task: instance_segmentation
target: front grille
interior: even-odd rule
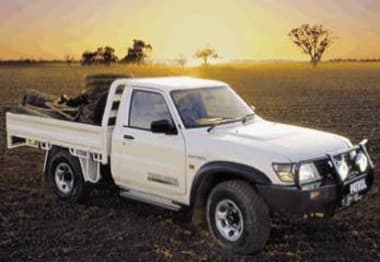
[[[334,157],[335,161],[340,161],[343,159],[347,164],[349,171],[349,173],[346,179],[351,179],[359,175],[360,175],[360,171],[358,169],[355,164],[355,157],[359,150],[355,150],[335,156]],[[318,160],[314,162],[314,163],[322,178],[332,179],[339,178],[339,177],[334,168],[329,158],[325,158],[325,159]],[[354,153],[351,152],[355,152],[355,155],[351,155],[354,154]]]
[[[335,180],[335,171],[333,167],[329,164],[329,159],[327,158],[319,160],[313,162],[322,178],[328,179],[331,180]]]

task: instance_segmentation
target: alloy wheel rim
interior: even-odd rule
[[[229,199],[224,199],[217,204],[215,211],[215,220],[217,229],[224,238],[229,241],[234,241],[238,240],[241,236],[244,228],[244,221],[242,213],[240,209],[235,202]]]
[[[54,176],[56,185],[59,191],[65,194],[69,194],[73,189],[74,183],[74,176],[73,172],[71,168],[68,164],[63,162],[58,164],[55,170],[55,174]]]

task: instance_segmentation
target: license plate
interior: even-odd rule
[[[361,179],[351,184],[350,185],[350,194],[355,194],[362,191],[367,189],[367,185],[365,179]]]

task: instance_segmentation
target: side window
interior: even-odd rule
[[[132,99],[130,108],[129,119],[129,126],[136,128],[150,130],[151,124],[153,121],[162,120],[168,120],[172,122],[171,118],[170,113],[164,99],[161,94],[147,91],[141,91],[135,90],[132,95]]]

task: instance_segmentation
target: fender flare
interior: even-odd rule
[[[223,161],[214,161],[205,164],[199,169],[194,177],[190,193],[190,206],[193,206],[197,197],[197,193],[198,193],[200,189],[202,194],[204,184],[207,184],[207,181],[218,179],[218,175],[227,175],[230,177],[243,179],[253,184],[268,185],[272,183],[265,173],[253,167],[243,164],[233,162]]]

